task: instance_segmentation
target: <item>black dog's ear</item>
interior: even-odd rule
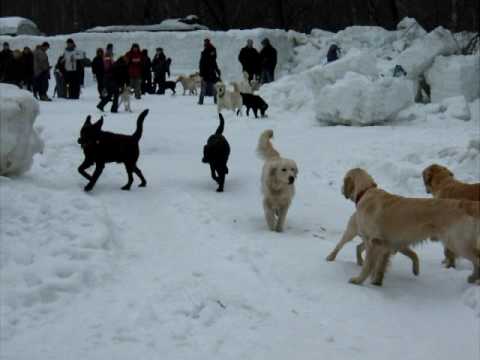
[[[98,129],[96,130],[100,130],[102,128],[103,124],[103,116],[93,125]]]
[[[90,126],[91,124],[91,117],[92,116],[88,115],[85,121],[84,126]]]

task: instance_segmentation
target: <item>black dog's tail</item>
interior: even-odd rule
[[[135,131],[132,136],[134,140],[139,141],[142,135],[143,129],[143,123],[149,111],[150,110],[146,109],[140,114],[137,120],[137,127]]]
[[[215,135],[222,135],[224,130],[224,119],[221,113],[219,113],[220,123],[215,133]]]

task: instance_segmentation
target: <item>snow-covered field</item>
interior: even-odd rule
[[[228,360],[355,359],[376,360],[479,359],[480,288],[466,283],[471,264],[460,260],[456,270],[442,268],[443,248],[437,243],[428,243],[416,248],[420,258],[420,277],[412,275],[410,260],[399,254],[394,257],[382,287],[350,285],[347,280],[361,270],[355,263],[355,241],[347,245],[332,264],[324,259],[338,241],[355,206],[340,194],[343,176],[348,169],[359,166],[368,170],[382,188],[401,195],[427,197],[420,172],[433,162],[448,166],[460,180],[479,181],[480,163],[480,99],[467,103],[467,109],[461,108],[463,98],[427,105],[416,104],[400,112],[395,121],[379,127],[321,126],[315,116],[314,96],[303,103],[302,95],[309,92],[308,82],[298,83],[301,76],[317,73],[320,80],[333,78],[319,69],[296,63],[300,75],[267,87],[265,94],[284,94],[270,99],[267,119],[237,118],[227,112],[225,134],[232,148],[224,194],[217,193],[207,165],[201,163],[203,144],[219,123],[210,97],[204,106],[196,105],[196,97],[151,95],[132,102],[134,113],[105,114],[104,130],[132,134],[137,116],[145,107],[151,109],[144,126],[139,164],[149,184],[146,188],[133,187],[129,193],[119,189],[127,182],[123,165],[108,164],[91,194],[82,192],[86,181],[76,171],[84,156],[77,142],[79,131],[88,113],[98,119],[96,87],[86,87],[79,101],[57,100],[40,104],[40,114],[35,123],[45,143],[43,154],[36,155],[31,170],[20,177],[0,177],[0,359],[5,360],[104,360],[109,359]],[[275,130],[274,144],[281,154],[296,160],[300,171],[296,185],[297,189],[284,234],[268,232],[261,205],[260,176],[262,165],[255,152],[259,134],[268,127]],[[285,95],[287,86],[296,86],[297,92]],[[470,121],[459,120],[459,113],[470,115]],[[336,75],[343,78],[345,71],[337,69]],[[285,106],[286,98],[296,106]]]

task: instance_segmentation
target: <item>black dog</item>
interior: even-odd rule
[[[176,82],[174,81],[166,81],[162,83],[159,83],[159,88],[157,93],[160,94],[164,94],[166,89],[170,89],[174,95],[175,93],[176,95]]]
[[[140,178],[141,182],[140,187],[145,187],[147,183],[141,171],[136,165],[140,153],[139,148],[139,141],[142,135],[144,118],[148,115],[148,108],[140,114],[137,120],[137,127],[134,133],[130,135],[117,134],[109,132],[105,132],[101,130],[103,123],[103,117],[93,125],[90,120],[92,117],[88,116],[80,132],[80,137],[78,141],[84,151],[85,159],[78,169],[79,173],[90,181],[83,190],[88,191],[92,190],[96,182],[104,169],[106,163],[113,162],[124,163],[128,176],[128,182],[121,190],[129,190],[133,182],[132,172]],[[96,166],[93,175],[89,175],[85,170],[95,164]]]
[[[243,104],[247,109],[246,114],[249,115],[249,110],[252,108],[256,119],[257,118],[258,118],[257,114],[259,109],[262,117],[265,117],[265,113],[269,106],[268,105],[261,97],[256,95],[244,93],[241,93]]]
[[[223,192],[226,173],[228,174],[228,169],[227,164],[230,152],[230,147],[228,142],[222,134],[224,129],[224,117],[219,113],[220,123],[215,133],[209,137],[206,145],[204,146],[202,162],[211,164],[210,165],[212,179],[218,183],[217,192]]]

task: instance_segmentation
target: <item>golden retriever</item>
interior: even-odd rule
[[[424,183],[427,193],[432,194],[434,198],[447,199],[452,199],[480,201],[480,183],[470,184],[464,183],[455,179],[453,173],[447,168],[437,164],[433,164],[425,168],[422,174]],[[444,249],[445,259],[443,262],[447,268],[451,267],[455,267],[455,255],[446,248]]]
[[[226,86],[223,82],[217,82],[215,85],[217,104],[217,109],[219,113],[224,109],[235,111],[237,115],[241,114],[241,109],[243,105],[242,97],[239,90],[238,84],[234,82],[232,83],[233,91],[229,91]]]
[[[184,96],[188,90],[190,96],[191,95],[197,95],[197,81],[196,76],[197,75],[193,74],[189,76],[182,75],[178,76],[176,80],[176,83],[180,82],[182,84],[183,90],[183,94]]]
[[[447,248],[455,254],[471,261],[473,265],[473,273],[468,277],[468,282],[474,282],[480,279],[480,203],[466,200],[408,198],[391,194],[378,188],[372,177],[364,169],[356,168],[347,172],[344,178],[342,192],[345,197],[355,202],[357,208],[352,222],[357,227],[352,230],[347,229],[346,232],[358,232],[364,240],[367,252],[361,273],[356,277],[350,279],[350,283],[361,284],[372,275],[372,284],[381,285],[391,254],[396,251],[400,251],[431,238],[439,238]]]
[[[264,131],[260,136],[257,151],[258,153],[265,161],[262,172],[261,182],[263,197],[263,205],[266,221],[271,231],[283,232],[286,218],[288,210],[295,193],[294,183],[298,174],[298,168],[296,162],[290,159],[282,158],[276,149],[274,149],[271,143],[273,136],[273,130],[269,129]]]

